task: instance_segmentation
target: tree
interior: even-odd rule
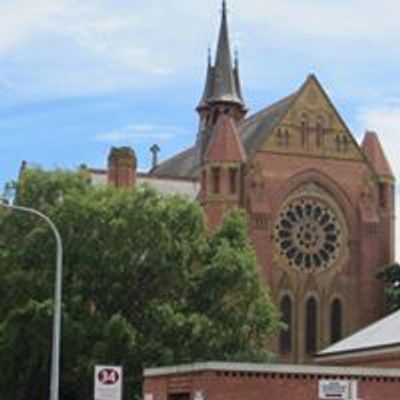
[[[384,266],[378,274],[378,278],[382,280],[386,284],[385,292],[388,305],[390,310],[394,311],[400,308],[400,264],[396,263]]]
[[[231,212],[217,232],[209,234],[205,231],[202,211],[198,204],[180,196],[163,196],[145,186],[130,190],[92,186],[84,170],[74,174],[62,171],[48,172],[37,169],[26,169],[18,184],[17,199],[19,204],[34,207],[49,215],[58,227],[63,238],[65,252],[61,388],[63,400],[84,400],[92,397],[94,364],[111,364],[124,365],[125,399],[140,394],[143,367],[213,359],[253,361],[269,360],[265,345],[268,334],[277,326],[277,317],[266,291],[262,286],[254,252],[248,241],[245,217],[238,211]],[[41,400],[47,392],[51,334],[51,318],[55,248],[52,235],[47,226],[29,215],[3,212],[0,216],[0,290],[2,297],[0,305],[0,366],[8,372],[0,375],[0,398],[22,400]]]

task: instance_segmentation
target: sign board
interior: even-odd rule
[[[111,366],[95,366],[95,374],[94,381],[95,379],[94,396],[94,400],[122,400],[122,386],[123,376],[121,367]]]
[[[352,400],[351,393],[351,386],[352,386],[350,381],[342,380],[319,380],[319,399],[324,400],[330,400],[334,399],[343,400]]]

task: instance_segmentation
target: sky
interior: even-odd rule
[[[136,150],[141,171],[148,169],[151,161],[150,146],[156,142],[161,148],[161,160],[194,142],[198,120],[195,109],[203,88],[208,47],[215,51],[221,8],[221,0],[0,0],[0,189],[8,181],[16,178],[22,160],[48,168],[75,168],[83,163],[92,167],[104,167],[110,146],[130,145]],[[400,116],[400,26],[398,19],[400,4],[397,0],[382,0],[368,3],[364,0],[228,0],[229,20],[232,44],[239,52],[242,83],[247,107],[253,112],[296,90],[310,73],[315,73],[359,141],[366,129],[377,130],[397,177],[400,172],[399,144]],[[400,252],[400,239],[396,245]]]

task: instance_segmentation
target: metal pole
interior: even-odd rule
[[[52,342],[51,365],[50,388],[50,400],[59,400],[60,352],[61,316],[62,292],[62,281],[63,259],[63,249],[61,236],[57,228],[50,218],[39,211],[31,208],[20,206],[6,204],[0,201],[0,206],[12,210],[21,211],[35,215],[47,222],[47,223],[51,228],[55,236],[57,249],[56,254],[56,270],[54,294],[54,304],[53,323]]]

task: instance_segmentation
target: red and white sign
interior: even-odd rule
[[[122,400],[122,380],[123,376],[121,367],[111,366],[95,366],[95,377],[94,400]]]

